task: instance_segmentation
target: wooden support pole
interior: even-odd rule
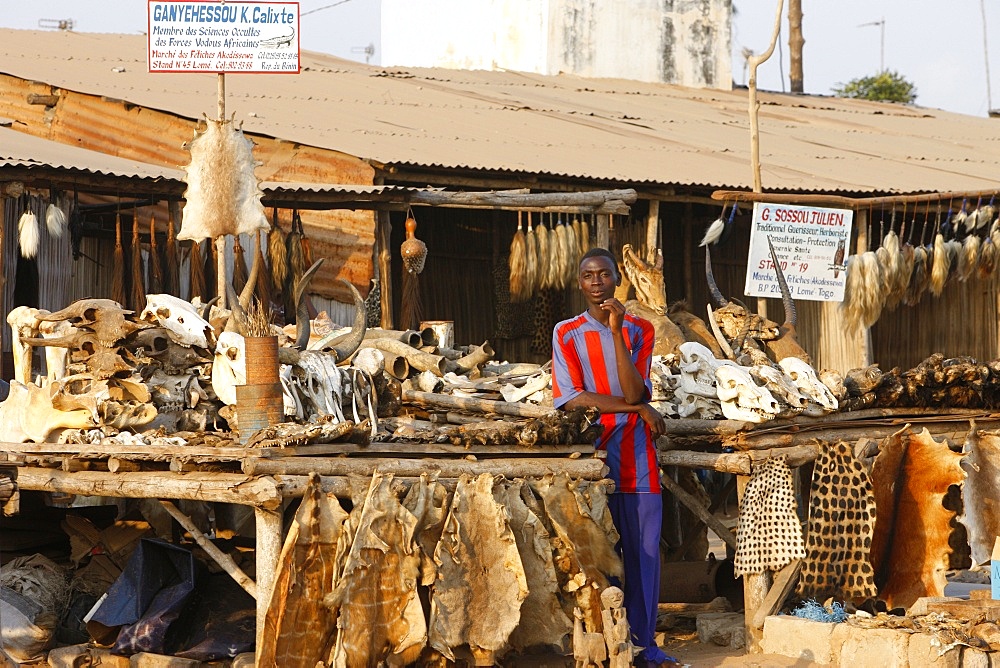
[[[261,648],[266,615],[270,603],[272,591],[276,579],[279,560],[283,542],[283,530],[282,515],[280,511],[260,508],[255,508],[256,530],[256,584],[258,594],[256,598],[256,646]]]
[[[649,201],[649,210],[647,219],[646,238],[646,261],[651,264],[655,263],[656,259],[656,251],[660,247],[659,220],[659,200],[653,199]]]
[[[220,308],[227,308],[227,303],[226,284],[228,280],[227,276],[225,250],[226,252],[226,239],[225,235],[221,235],[214,240],[217,252],[216,273],[217,271],[216,279],[217,295],[219,299],[218,304]]]
[[[459,410],[481,412],[479,413],[534,418],[552,416],[556,411],[554,409],[514,402],[508,402],[424,392],[412,390],[403,390],[401,397],[403,402],[446,410]]]
[[[118,498],[152,498],[185,499],[275,508],[281,504],[282,496],[275,481],[267,477],[251,477],[246,475],[222,473],[175,473],[164,471],[115,473],[96,471],[66,472],[54,469],[24,467],[18,469],[18,484],[21,489]]]
[[[803,564],[802,560],[795,559],[775,574],[774,581],[758,609],[754,614],[751,625],[756,629],[762,631],[767,616],[774,614],[780,609],[795,583]]]
[[[376,470],[382,473],[405,477],[419,477],[422,473],[437,472],[444,478],[457,478],[462,475],[476,476],[485,473],[513,478],[522,477],[542,477],[548,474],[565,474],[574,479],[594,480],[603,477],[605,466],[601,459],[581,457],[577,459],[535,457],[486,459],[477,461],[446,459],[423,459],[407,458],[403,459],[355,457],[342,458],[298,457],[245,460],[244,471],[249,475],[305,475],[316,473],[322,476],[371,476]]]
[[[204,536],[191,519],[177,508],[172,502],[165,500],[159,500],[162,506],[191,536],[195,541],[214,561],[256,600],[258,594],[256,584],[235,562],[232,558]]]
[[[597,214],[597,228],[595,236],[595,246],[614,251],[609,248],[610,240],[610,215],[606,214]]]
[[[666,474],[660,474],[661,485],[671,493],[706,524],[728,545],[734,549],[736,548],[736,539],[732,532],[719,520],[708,512],[698,499],[685,490]]]
[[[771,585],[771,572],[766,570],[758,574],[743,574],[744,602],[744,625],[747,651],[751,654],[758,654],[762,652],[761,642],[763,635],[762,628],[758,629],[753,623],[758,610],[762,608],[763,604]],[[749,476],[741,475],[737,479],[737,491],[741,506],[744,498]]]
[[[394,321],[392,309],[392,272],[391,259],[392,255],[390,242],[391,230],[390,213],[386,211],[378,211],[375,213],[376,219],[376,233],[377,273],[380,283],[381,327],[391,330],[394,326]]]

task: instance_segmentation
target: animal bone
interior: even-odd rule
[[[820,416],[837,410],[839,405],[837,400],[826,386],[820,382],[814,369],[804,361],[796,357],[788,357],[779,361],[779,365],[786,374],[790,377],[797,388],[810,399],[803,414],[811,416]]]
[[[246,384],[246,352],[244,336],[234,332],[224,332],[219,335],[212,367],[211,384],[217,398],[227,405],[236,405],[236,386]]]
[[[15,380],[10,383],[10,393],[5,401],[0,404],[0,441],[9,442],[45,442],[55,431],[63,429],[87,429],[96,426],[89,410],[61,411],[52,406],[49,388],[42,388],[32,384],[25,384]]]
[[[677,402],[677,412],[680,418],[714,419],[722,415],[721,405],[717,397],[711,398],[696,394],[689,394],[680,389],[675,392],[675,398]]]
[[[134,312],[125,310],[117,302],[107,299],[81,299],[63,309],[38,318],[42,320],[52,322],[66,320],[79,329],[83,329],[95,333],[99,342],[106,347],[112,347],[133,332],[143,327],[125,317]]]
[[[191,303],[167,294],[151,294],[146,296],[146,306],[140,314],[140,319],[160,326],[166,329],[173,341],[184,346],[195,346],[206,349],[210,348],[209,337],[213,336],[213,330],[209,322],[202,318]]]
[[[58,380],[66,376],[68,361],[68,350],[53,346],[45,346],[46,372],[48,380]],[[72,334],[77,330],[67,322],[61,321],[56,323],[44,322],[39,325],[39,332],[42,338],[58,338]]]
[[[804,411],[808,404],[808,397],[797,388],[791,378],[778,368],[768,365],[757,365],[749,367],[749,374],[761,385],[767,388],[778,401],[781,406],[778,416],[784,418],[793,417]]]
[[[170,374],[186,374],[189,368],[211,362],[212,358],[202,353],[200,348],[190,347],[176,343],[165,327],[152,327],[133,334],[126,342],[125,346],[130,352],[137,353],[141,350],[149,359],[148,364],[158,365],[166,372]]]
[[[707,347],[695,342],[686,342],[679,347],[681,358],[678,367],[680,371],[680,390],[687,394],[693,394],[711,398],[716,398],[716,379],[715,370],[722,365],[735,365],[730,361],[717,359]]]
[[[716,369],[717,389],[723,414],[730,419],[758,423],[770,420],[777,416],[780,410],[779,404],[767,388],[756,385],[746,368],[733,365],[722,365]]]
[[[156,369],[147,381],[154,406],[163,411],[174,411],[195,408],[199,402],[206,397],[199,383],[196,375],[188,374],[182,374],[172,375],[161,369]]]
[[[32,338],[38,336],[42,317],[49,312],[26,306],[17,306],[7,316],[7,321],[11,328],[12,334],[12,351],[14,359],[14,379],[21,383],[29,383],[32,379],[32,349],[29,345],[22,343],[22,338]]]

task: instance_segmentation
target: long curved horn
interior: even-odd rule
[[[366,330],[367,315],[364,300],[354,285],[344,279],[340,279],[350,290],[354,298],[355,306],[355,316],[351,332],[338,346],[334,346],[332,350],[338,363],[342,362],[355,353],[363,341]]]
[[[225,327],[225,331],[235,332],[245,337],[248,336],[248,318],[245,310],[236,295],[231,283],[226,282],[227,299],[231,306],[231,313]]]
[[[716,319],[711,305],[706,305],[708,318],[712,330],[721,348],[729,360],[735,360],[735,355],[732,348],[721,331]]]
[[[295,347],[300,350],[305,350],[308,344],[311,333],[309,311],[307,300],[307,287],[323,262],[325,258],[320,258],[308,269],[296,283],[295,288],[296,320],[296,336]]]
[[[705,245],[705,269],[709,292],[713,302],[717,308],[723,308],[728,305],[728,302],[722,294],[718,287],[714,277],[711,261],[711,258],[709,245]]]
[[[262,253],[255,253],[248,279],[239,296],[238,300],[244,311],[248,311],[249,309],[254,290],[256,286],[262,257]],[[255,240],[256,245],[261,245],[260,236],[258,232],[254,232]]]
[[[771,258],[775,268],[776,278],[781,292],[785,315],[784,323],[786,326],[795,327],[797,318],[796,308],[779,262],[772,244],[770,236],[767,237]]]
[[[201,310],[199,314],[202,319],[208,322],[211,311],[211,307],[219,301],[219,296],[215,296],[210,300],[203,305]]]

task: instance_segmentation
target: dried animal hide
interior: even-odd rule
[[[528,594],[527,582],[515,540],[507,521],[506,510],[494,498],[495,479],[486,473],[472,479],[464,475],[459,479],[441,539],[435,552],[438,574],[431,602],[429,645],[447,658],[455,660],[454,649],[467,644],[477,660],[493,661],[505,648],[511,633],[520,621],[522,603]]]
[[[795,559],[804,559],[806,555],[800,522],[797,515],[792,473],[787,464],[785,455],[769,458],[754,468],[742,500],[737,528],[737,547],[734,560],[735,574],[755,574],[767,570],[779,570]]]
[[[608,577],[621,578],[623,573],[622,561],[613,548],[618,539],[610,518],[606,496],[601,486],[593,485],[589,487],[590,501],[587,501],[566,475],[548,476],[533,484],[534,491],[541,497],[544,507],[544,520],[551,524],[552,541],[557,572],[562,589],[575,599],[567,602],[568,614],[574,605],[582,610],[587,631],[600,632],[602,628],[600,594],[608,585]]]
[[[181,230],[176,237],[181,240],[188,239],[199,241],[208,238],[212,239],[229,234],[252,234],[257,230],[270,228],[259,198],[262,194],[254,171],[253,144],[232,120],[206,118],[205,132],[197,132],[189,145],[192,161],[186,168],[187,189],[184,194],[186,202],[182,212]]]
[[[312,475],[301,505],[286,538],[278,563],[278,572],[265,618],[261,644],[257,652],[257,666],[314,666],[327,659],[334,644],[336,620],[324,603],[324,598],[333,591],[335,583],[337,548],[347,515],[333,495],[322,492],[319,476]]]
[[[387,659],[394,665],[406,665],[417,659],[427,640],[426,622],[417,593],[420,565],[420,552],[414,540],[417,518],[401,505],[391,488],[393,477],[376,472],[372,478],[357,530],[340,577],[332,597],[339,608],[337,641],[331,665],[337,668],[376,665]]]
[[[974,566],[990,562],[995,539],[1000,533],[1000,505],[997,498],[997,491],[1000,487],[1000,432],[973,430],[965,442],[963,466],[968,476],[962,491],[964,512],[958,519],[966,528]]]
[[[510,636],[510,643],[515,652],[534,647],[554,648],[561,653],[565,653],[567,636],[572,632],[572,622],[560,604],[558,579],[555,569],[549,533],[540,519],[526,504],[522,496],[534,495],[523,480],[515,480],[497,487],[496,495],[498,501],[510,513],[510,526],[514,536],[524,569],[529,594],[522,605],[520,622]],[[536,499],[531,505],[538,507]]]
[[[849,443],[841,443],[822,449],[814,465],[806,547],[807,557],[803,564],[797,592],[803,598],[811,597],[820,600],[832,596],[839,600],[866,600],[876,594],[869,552],[874,523],[875,505],[871,482],[863,464],[856,458]]]
[[[962,455],[949,450],[947,439],[936,441],[926,428],[918,435],[904,430],[886,439],[872,467],[872,478],[875,498],[878,510],[871,550],[871,560],[880,597],[891,607],[901,606],[908,607],[918,598],[924,596],[942,596],[946,582],[945,572],[948,567],[950,524],[955,512],[944,507],[942,503],[950,485],[961,485],[966,475],[960,465]]]
[[[402,503],[417,519],[417,526],[414,537],[421,554],[421,574],[420,585],[425,587],[433,584],[437,577],[437,565],[434,559],[434,552],[442,534],[450,503],[447,489],[438,482],[436,474],[424,473],[416,483],[411,485]]]
[[[654,328],[654,344],[653,355],[660,355],[677,354],[680,345],[686,342],[683,330],[668,317],[645,306],[637,300],[628,300],[625,304],[626,310],[629,314],[636,315],[650,321]]]

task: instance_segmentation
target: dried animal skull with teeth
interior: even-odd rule
[[[780,409],[777,401],[766,387],[758,386],[745,368],[734,365],[722,365],[716,371],[718,396],[722,403],[722,412],[729,419],[758,423],[770,420],[776,417]]]
[[[820,416],[837,410],[839,406],[837,400],[826,386],[819,380],[815,371],[809,364],[796,357],[788,357],[779,361],[779,365],[792,380],[797,388],[810,399],[804,413],[810,416]]]
[[[680,389],[686,394],[693,394],[710,398],[716,398],[716,369],[723,365],[734,365],[731,361],[717,359],[709,348],[696,342],[685,342],[678,347],[682,357],[679,364],[680,376]]]
[[[677,402],[677,413],[682,418],[714,419],[718,417],[722,414],[720,402],[717,397],[707,397],[695,394],[689,394],[678,388],[674,396]]]
[[[224,332],[219,336],[212,368],[212,387],[218,399],[228,405],[236,405],[236,386],[246,384],[246,353],[244,337],[234,332]]]
[[[211,325],[201,317],[193,305],[188,302],[168,294],[151,294],[147,296],[146,306],[139,316],[141,320],[159,325],[167,330],[171,338],[177,343],[184,346],[196,346],[207,349],[211,347],[209,339],[213,332]]]
[[[143,326],[127,319],[125,315],[131,315],[134,311],[126,311],[115,301],[108,299],[82,299],[59,311],[40,317],[39,320],[52,322],[66,320],[79,329],[84,329],[94,333],[101,344],[107,347],[113,347],[121,340]]]
[[[759,384],[765,386],[778,401],[781,407],[778,417],[786,418],[795,416],[804,411],[808,403],[808,399],[795,385],[791,378],[779,369],[769,365],[749,366],[749,373]]]

